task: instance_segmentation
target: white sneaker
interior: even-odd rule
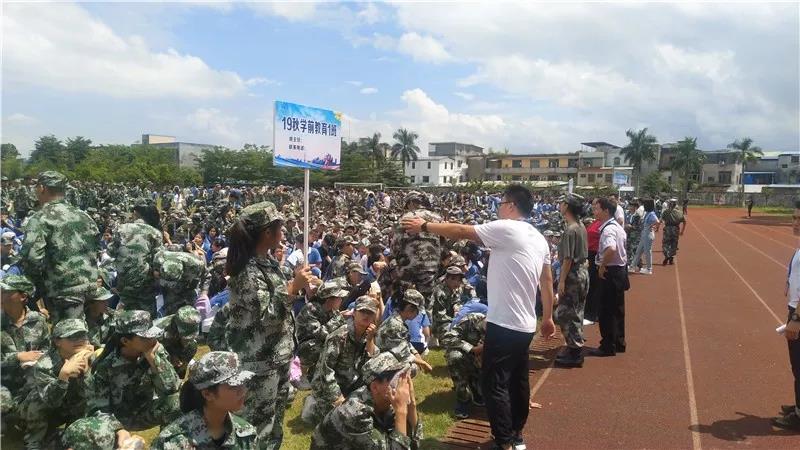
[[[642,274],[648,275],[652,275],[653,273],[652,269],[650,269],[642,268],[639,273]]]
[[[596,323],[592,321],[587,319],[583,319],[583,326],[588,326],[593,325]]]
[[[628,272],[631,273],[637,273],[637,270],[633,267],[628,267]]]

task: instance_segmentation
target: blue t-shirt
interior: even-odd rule
[[[408,320],[404,320],[409,330],[410,336],[410,342],[421,343],[426,343],[424,336],[422,332],[423,328],[431,326],[431,322],[426,312],[420,312],[415,318]],[[385,320],[393,313],[393,303],[391,297],[387,302],[382,319]]]
[[[658,222],[658,219],[655,213],[655,212],[652,211],[647,213],[646,214],[642,223],[642,232],[649,232],[651,226]]]

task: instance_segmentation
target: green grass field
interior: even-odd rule
[[[447,371],[443,350],[431,350],[426,359],[434,369],[430,374],[419,373],[414,380],[414,385],[418,406],[418,412],[424,425],[424,439],[420,448],[427,449],[434,449],[441,448],[438,439],[442,437],[453,423],[452,409],[455,403],[455,396],[452,383]],[[301,420],[300,415],[304,399],[310,392],[296,392],[294,400],[287,411],[284,420],[284,439],[282,449],[291,450],[305,450],[309,449],[312,430]],[[3,449],[17,450],[23,448],[22,437],[12,432],[4,433],[1,444]],[[142,431],[136,433],[144,438],[148,444],[158,436],[159,428],[153,428],[148,430]],[[198,350],[197,359],[208,351],[208,347],[202,345]]]

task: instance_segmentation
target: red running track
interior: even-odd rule
[[[631,275],[632,289],[627,292],[627,352],[611,358],[587,358],[583,368],[539,370],[532,375],[531,386],[536,388],[533,399],[544,406],[531,412],[524,437],[529,448],[559,449],[590,448],[649,448],[668,449],[733,448],[800,449],[800,435],[773,428],[769,419],[778,413],[779,405],[793,401],[792,382],[785,339],[773,331],[787,316],[784,292],[787,265],[799,241],[792,234],[789,218],[763,216],[744,219],[743,209],[691,209],[688,214],[688,225],[673,266],[661,266],[661,234],[657,235],[654,254],[654,275]],[[587,346],[594,347],[600,342],[597,325],[586,328]]]

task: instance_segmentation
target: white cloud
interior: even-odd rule
[[[84,9],[74,4],[8,4],[5,8],[3,20],[4,34],[4,78],[13,83],[37,85],[60,91],[97,93],[121,98],[151,98],[170,97],[193,98],[229,97],[245,91],[245,82],[234,72],[212,69],[199,57],[181,53],[171,48],[165,51],[155,51],[149,48],[142,37],[137,36],[121,37],[104,23],[93,17]]]
[[[361,89],[360,88],[360,93],[366,95],[370,95],[378,93],[378,89],[373,87],[365,87]]]
[[[359,87],[363,85],[363,82],[361,81],[348,81],[345,83],[347,83],[353,86]]]
[[[467,93],[461,92],[454,92],[453,94],[467,101],[471,101],[475,98],[474,94]]]
[[[22,113],[14,113],[6,117],[7,122],[19,125],[27,125],[32,124],[37,122],[36,118],[26,115]]]
[[[186,116],[185,121],[191,128],[198,131],[205,132],[210,136],[218,139],[222,139],[226,144],[231,143],[237,143],[241,141],[240,134],[235,130],[239,119],[236,117],[226,115],[216,108],[199,108]]]
[[[657,57],[656,64],[665,66],[672,72],[696,75],[707,77],[713,81],[721,82],[739,73],[734,60],[735,54],[732,50],[705,52],[700,52],[679,48],[669,44],[656,45]]]
[[[378,22],[382,19],[382,15],[380,10],[373,2],[369,2],[357,14],[357,18],[362,22],[370,25],[374,24]]]
[[[373,36],[372,45],[380,50],[395,51],[409,56],[416,61],[437,64],[452,61],[453,57],[438,40],[430,36],[422,36],[414,32],[403,34],[398,40],[390,36],[378,33]]]
[[[254,10],[259,13],[281,17],[291,21],[302,21],[312,19],[318,11],[318,6],[317,2],[309,1],[275,1],[271,2],[256,2],[246,3],[246,6]]]
[[[245,86],[251,87],[261,85],[267,85],[265,86],[274,85],[280,85],[281,83],[275,80],[263,77],[253,77],[255,78],[250,78],[245,81]]]

